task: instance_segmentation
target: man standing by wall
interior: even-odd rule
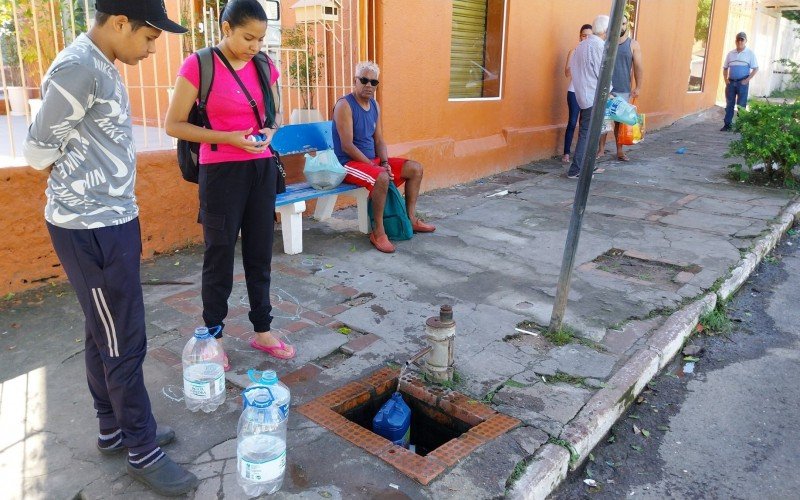
[[[581,109],[580,114],[579,136],[574,155],[567,174],[567,178],[578,179],[581,170],[588,145],[589,126],[596,90],[601,69],[605,42],[609,23],[609,16],[601,15],[594,19],[592,29],[593,33],[577,46],[570,62],[570,69],[576,98]],[[595,172],[600,173],[603,169],[595,169]]]
[[[642,59],[642,52],[639,42],[630,37],[629,21],[626,15],[622,21],[619,42],[612,77],[612,86],[615,95],[630,102],[638,97],[643,84],[644,73]],[[623,151],[623,147],[617,140],[616,155],[618,161],[630,161]],[[614,131],[615,138],[618,138],[620,124],[615,122]],[[632,69],[635,86],[631,80]],[[601,146],[600,152],[604,151]]]
[[[726,84],[725,94],[726,98],[726,108],[724,124],[720,131],[731,131],[732,122],[734,113],[734,106],[746,107],[748,96],[749,83],[758,71],[758,65],[755,54],[746,47],[747,41],[747,33],[741,32],[736,35],[735,43],[737,48],[728,53],[723,66],[723,74]]]

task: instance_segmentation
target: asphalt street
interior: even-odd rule
[[[568,478],[551,497],[557,499],[592,498],[797,498],[800,482],[797,468],[800,463],[800,374],[800,286],[800,235],[795,228],[760,266],[727,307],[727,315],[732,321],[733,329],[725,335],[694,335],[688,344],[702,348],[690,374],[692,358],[679,357],[656,377],[628,412],[613,428],[606,441],[594,450],[588,461]]]

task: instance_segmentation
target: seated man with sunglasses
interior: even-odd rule
[[[370,61],[356,64],[353,92],[339,99],[334,108],[333,140],[335,153],[347,171],[344,182],[366,187],[370,192],[374,214],[383,214],[389,182],[394,182],[398,187],[405,182],[405,196],[407,212],[415,232],[433,232],[435,227],[416,218],[415,209],[423,174],[422,166],[417,162],[401,158],[389,158],[382,132],[379,107],[374,97],[380,71],[378,65]],[[391,253],[396,249],[385,234],[382,217],[375,217],[375,226],[370,234],[370,241],[380,252]]]

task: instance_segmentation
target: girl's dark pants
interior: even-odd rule
[[[240,230],[243,263],[250,308],[249,317],[256,332],[269,332],[272,319],[269,295],[276,192],[276,167],[273,157],[247,161],[229,162],[201,165],[199,179],[200,210],[199,221],[203,227],[205,247],[202,282],[203,320],[209,328],[216,326],[225,327],[223,322],[228,312],[228,299],[232,290],[235,247]]]

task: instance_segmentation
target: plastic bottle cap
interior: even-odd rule
[[[262,374],[261,382],[268,385],[272,385],[278,383],[278,378],[276,372],[273,370],[264,370]]]
[[[194,333],[194,337],[198,339],[202,339],[207,338],[211,336],[207,327],[197,327]]]
[[[278,381],[277,373],[273,370],[264,370],[263,372],[259,372],[253,368],[248,371],[248,376],[251,381],[255,384],[268,385],[275,385]]]

